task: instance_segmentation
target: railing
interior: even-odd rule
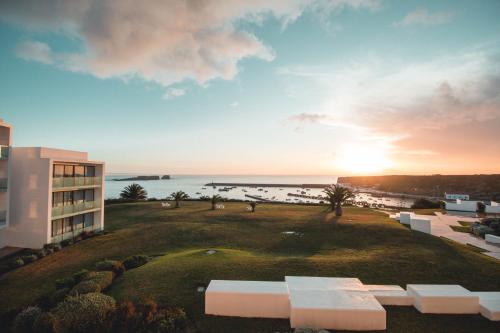
[[[86,201],[78,203],[72,205],[68,205],[57,207],[52,207],[52,218],[73,214],[90,210],[100,208],[100,202],[98,201]]]
[[[0,178],[0,191],[4,191],[7,190],[8,186],[8,182],[7,178]]]
[[[90,186],[97,186],[101,185],[101,177],[55,177],[52,184],[53,188],[77,187]]]
[[[72,231],[56,235],[51,237],[51,243],[57,243],[67,239],[71,239],[77,236],[83,232],[85,231],[89,232],[90,231],[96,231],[101,230],[99,225],[98,224],[96,225],[92,225],[87,227],[75,229]]]
[[[5,160],[9,158],[9,147],[7,146],[0,145],[0,160]]]

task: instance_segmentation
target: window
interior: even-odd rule
[[[93,226],[94,222],[94,213],[86,213],[88,214],[84,214],[84,226],[85,228]]]
[[[74,170],[75,177],[81,177],[85,176],[85,167],[83,166],[76,166],[75,165]]]
[[[94,190],[92,189],[88,190],[85,190],[85,201],[87,202],[94,201]]]
[[[63,233],[63,221],[62,219],[52,220],[52,236],[55,236]]]
[[[73,203],[73,192],[63,192],[63,203],[65,206],[74,204]]]
[[[75,230],[78,230],[83,228],[84,226],[84,215],[78,215],[73,217],[73,226]]]
[[[83,203],[85,196],[85,191],[81,190],[78,190],[73,193],[74,204],[76,204]]]
[[[52,193],[52,207],[59,207],[63,206],[63,192],[56,192]]]
[[[63,177],[64,175],[64,167],[63,165],[55,164],[53,168],[53,177]]]
[[[86,166],[85,169],[85,176],[88,177],[95,177],[95,166]]]
[[[72,218],[70,217],[68,218],[64,218],[63,221],[63,232],[65,233],[73,231]]]
[[[72,165],[65,165],[64,168],[64,177],[73,177],[74,175],[74,166]]]

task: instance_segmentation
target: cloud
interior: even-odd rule
[[[170,88],[163,94],[162,99],[171,99],[182,96],[186,94],[186,90],[185,89],[177,88]]]
[[[394,26],[400,26],[405,27],[413,25],[433,26],[443,24],[449,22],[454,17],[454,13],[450,11],[444,11],[432,13],[428,12],[428,10],[424,8],[420,8],[422,9],[417,9],[407,14],[404,18],[399,21],[393,23]]]
[[[284,27],[292,23],[306,11],[325,14],[339,11],[347,7],[358,9],[366,8],[372,10],[377,8],[378,0],[337,0],[333,1],[319,0],[281,0],[269,1],[263,0],[241,1],[197,0],[152,0],[139,3],[135,1],[88,0],[74,1],[42,0],[8,0],[0,2],[0,19],[22,28],[39,32],[56,33],[80,42],[80,50],[69,54],[58,54],[51,50],[49,45],[36,42],[26,45],[20,44],[18,53],[25,59],[51,64],[57,63],[58,67],[66,70],[86,72],[100,78],[124,78],[137,77],[166,86],[186,80],[193,80],[201,85],[213,79],[231,80],[238,72],[238,63],[244,58],[255,58],[271,62],[275,57],[273,49],[251,33],[244,30],[242,23],[260,24],[271,16],[281,22]]]
[[[235,101],[231,103],[230,104],[229,106],[234,109],[240,108],[239,107],[239,102],[237,101]]]
[[[41,42],[35,41],[24,41],[26,42],[19,43],[16,47],[15,52],[18,57],[24,60],[30,61],[34,61],[46,64],[54,64],[54,57],[50,48],[47,44]]]

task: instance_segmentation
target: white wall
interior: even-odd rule
[[[487,213],[496,214],[500,214],[500,204],[496,202],[491,201],[491,205],[486,205],[485,208],[485,212]]]
[[[471,212],[476,212],[477,210],[477,206],[479,201],[463,201],[458,199],[457,198],[456,203],[445,202],[446,210],[460,211]]]

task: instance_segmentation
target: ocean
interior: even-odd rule
[[[338,176],[225,176],[175,175],[171,175],[171,179],[140,181],[117,181],[113,179],[131,178],[138,175],[116,175],[110,174],[105,177],[105,199],[118,198],[123,188],[133,183],[142,185],[148,193],[148,198],[164,199],[173,192],[181,190],[185,192],[192,198],[198,198],[204,195],[210,196],[218,194],[227,199],[254,200],[248,196],[257,196],[267,200],[294,203],[316,203],[320,201],[308,197],[322,196],[322,188],[278,187],[258,187],[238,186],[231,188],[220,186],[216,188],[205,184],[212,183],[243,183],[266,184],[335,184]],[[382,204],[395,207],[410,207],[414,200],[389,197],[374,196],[368,193],[356,193],[356,201],[371,204]]]

